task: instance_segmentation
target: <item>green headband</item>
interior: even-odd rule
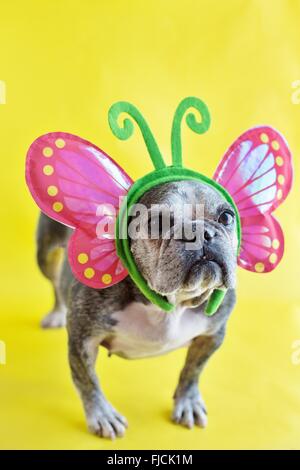
[[[193,180],[202,182],[216,189],[233,208],[236,216],[237,226],[238,251],[241,243],[241,227],[239,214],[236,205],[228,192],[214,180],[182,166],[181,124],[186,111],[191,107],[196,109],[201,114],[201,122],[197,122],[194,114],[190,113],[186,114],[186,123],[191,130],[198,134],[206,133],[210,125],[210,115],[207,107],[204,102],[195,97],[186,97],[179,105],[176,110],[173,121],[171,136],[172,166],[166,165],[152,133],[147,123],[139,111],[131,104],[127,102],[116,102],[110,109],[108,114],[109,124],[114,135],[123,141],[132,136],[134,127],[130,119],[125,118],[122,123],[122,128],[118,123],[118,116],[124,112],[130,115],[137,123],[141,131],[155,170],[137,180],[131,187],[127,195],[127,199],[122,205],[116,222],[116,243],[117,253],[132,279],[147,299],[165,311],[170,311],[174,309],[174,305],[168,302],[165,297],[152,290],[137,268],[130,246],[127,234],[128,226],[128,215],[132,206],[137,203],[146,192],[154,187],[164,183],[185,180]],[[226,290],[215,289],[208,300],[205,311],[206,315],[210,316],[214,314],[222,303]]]

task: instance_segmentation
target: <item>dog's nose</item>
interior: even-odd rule
[[[216,234],[216,230],[212,227],[205,227],[204,232],[204,240],[209,241],[213,238],[214,238]]]

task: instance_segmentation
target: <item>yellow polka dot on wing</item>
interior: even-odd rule
[[[280,200],[282,199],[283,193],[281,189],[280,188],[277,192],[277,199]]]
[[[272,242],[272,246],[274,249],[278,249],[280,245],[280,243],[278,239],[274,239]]]
[[[52,207],[55,212],[61,212],[63,208],[63,204],[60,202],[55,202]]]
[[[280,174],[277,179],[279,184],[282,185],[284,184],[285,180],[285,179],[284,175]]]
[[[47,190],[48,195],[54,197],[52,196],[56,196],[58,192],[58,188],[56,186],[52,185],[48,187]]]
[[[56,147],[62,149],[60,148],[64,148],[66,144],[64,140],[60,138],[58,139],[56,139],[55,143]]]
[[[107,273],[108,274],[104,274],[101,279],[104,284],[110,284],[112,281],[112,277],[111,275]]]
[[[282,157],[281,156],[277,156],[275,160],[277,165],[281,167],[283,165],[284,161]]]
[[[269,259],[270,263],[274,264],[276,263],[278,258],[277,255],[278,254],[272,253],[269,257]]]
[[[264,271],[265,267],[263,263],[261,262],[259,262],[255,264],[255,268],[256,272],[261,273]]]
[[[44,151],[42,152],[44,156],[48,158],[52,156],[53,155],[53,151],[51,147],[46,147],[42,150]]]
[[[279,141],[273,140],[271,144],[272,148],[275,150],[279,150],[280,146],[278,142]]]
[[[92,268],[86,268],[84,271],[84,276],[88,279],[90,279],[94,277],[95,273],[94,269]]]
[[[267,134],[266,133],[262,133],[260,136],[260,138],[263,143],[267,143],[269,142],[269,138]]]
[[[54,168],[50,165],[45,165],[43,168],[43,173],[48,176],[52,175],[54,171]]]
[[[80,253],[77,258],[79,263],[82,264],[84,264],[88,262],[89,258],[87,254],[85,253]]]

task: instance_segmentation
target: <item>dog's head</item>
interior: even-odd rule
[[[203,183],[194,181],[183,181],[163,184],[152,189],[145,193],[139,202],[146,209],[142,212],[137,208],[135,216],[131,218],[131,223],[135,223],[139,235],[131,238],[131,249],[138,268],[152,289],[158,293],[167,297],[171,302],[188,306],[195,307],[203,303],[210,295],[215,288],[233,288],[235,284],[235,278],[237,255],[237,230],[234,210],[216,189]]]

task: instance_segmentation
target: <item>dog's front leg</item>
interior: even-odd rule
[[[174,408],[172,416],[173,421],[190,428],[195,424],[204,428],[207,424],[207,415],[206,408],[198,388],[199,377],[210,356],[219,348],[223,341],[225,334],[225,327],[222,327],[214,336],[200,336],[194,339],[188,351],[184,367],[181,372],[179,382],[174,395]]]
[[[102,391],[94,368],[98,352],[99,338],[88,337],[83,339],[79,335],[73,334],[69,327],[69,359],[73,380],[78,390],[82,400],[86,416],[89,429],[91,432],[99,436],[113,439],[124,435],[127,424],[126,418],[120,415],[107,400]]]

